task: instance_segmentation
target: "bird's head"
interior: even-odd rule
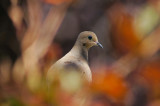
[[[98,39],[95,33],[90,31],[84,31],[80,33],[77,40],[82,46],[87,48],[88,49],[94,46],[100,46],[102,49],[103,47],[98,41]]]

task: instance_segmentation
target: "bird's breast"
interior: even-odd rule
[[[92,75],[89,65],[88,67],[88,63],[83,61],[78,61],[79,65],[80,66],[84,77],[87,81],[91,82],[92,80]]]

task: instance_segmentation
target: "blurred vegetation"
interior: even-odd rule
[[[49,105],[60,106],[128,106],[160,106],[160,54],[159,50],[160,46],[160,0],[1,0],[0,3],[0,79],[0,106],[45,106]],[[81,79],[79,73],[71,71],[63,72],[55,78],[51,88],[51,92],[46,92],[48,91],[46,83],[46,74],[50,66],[57,60],[69,51],[72,47],[79,33],[85,30],[89,30],[95,32],[105,49],[92,48],[89,53],[89,64],[91,68],[93,76],[93,82],[90,84]]]

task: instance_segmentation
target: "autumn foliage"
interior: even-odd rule
[[[160,46],[160,13],[160,0],[81,0],[2,0],[0,2],[0,53],[0,106],[46,106],[50,105],[59,106],[137,106],[160,106],[160,54],[159,50]],[[73,45],[79,32],[84,31],[85,30],[90,30],[96,33],[100,41],[104,47],[104,49],[94,48],[89,51],[89,65],[92,71],[93,80],[90,84],[81,78],[81,74],[70,70],[66,70],[55,77],[51,88],[53,89],[49,93],[48,91],[46,80],[46,74],[50,66],[69,51]]]

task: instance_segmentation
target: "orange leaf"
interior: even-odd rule
[[[112,37],[112,41],[114,46],[118,51],[118,52],[122,53],[126,53],[129,52],[135,48],[139,42],[140,39],[139,39],[137,34],[135,33],[133,25],[133,17],[127,12],[126,11],[124,7],[120,4],[117,4],[111,8],[109,12],[109,15],[112,26],[111,29],[112,36],[110,37]]]
[[[155,85],[159,84],[160,86],[160,62],[155,61],[153,62],[152,62],[146,65],[141,69],[143,70],[142,74],[145,78],[147,81],[150,81],[148,82],[154,85]]]
[[[127,85],[124,79],[121,77],[114,73],[106,73],[108,74],[104,73],[106,74],[102,73],[104,74],[98,74],[100,75],[96,74],[97,75],[93,78],[95,78],[93,81],[93,89],[99,92],[99,91],[104,93],[110,97],[114,98],[114,99],[119,101],[123,100],[126,94],[127,90]]]

